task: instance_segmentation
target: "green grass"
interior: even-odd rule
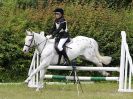
[[[0,85],[0,99],[133,99],[133,93],[121,93],[117,92],[118,88],[118,84],[116,83],[110,83],[104,82],[102,83],[86,84],[82,84],[82,85],[84,92],[85,93],[81,93],[80,91],[80,96],[78,96],[77,92],[76,85],[58,85],[47,85],[46,88],[41,91],[37,92],[36,93],[35,89],[29,88],[25,85],[24,84],[16,85]],[[65,87],[64,88],[64,89],[61,88]]]

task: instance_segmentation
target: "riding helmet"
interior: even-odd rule
[[[63,16],[64,14],[64,10],[61,8],[57,8],[52,12],[58,13],[58,12],[62,14]]]

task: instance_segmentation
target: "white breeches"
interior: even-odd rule
[[[60,39],[60,40],[58,44],[58,48],[60,52],[61,51],[63,50],[63,46],[65,42],[66,42],[68,38],[64,38]]]

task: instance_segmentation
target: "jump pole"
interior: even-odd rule
[[[79,80],[86,81],[118,81],[119,79],[119,77],[92,77],[82,76],[78,76]],[[72,76],[68,76],[54,75],[45,75],[45,79],[50,79],[63,80],[74,80],[74,77]]]

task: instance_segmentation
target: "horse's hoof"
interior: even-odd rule
[[[104,72],[103,75],[104,76],[108,77],[109,75],[110,77],[110,73],[106,72]]]
[[[28,84],[30,80],[28,77],[24,82],[24,83]]]
[[[40,88],[37,88],[36,91],[39,92],[40,90]]]
[[[24,83],[26,84],[30,81],[27,80],[25,80]]]

